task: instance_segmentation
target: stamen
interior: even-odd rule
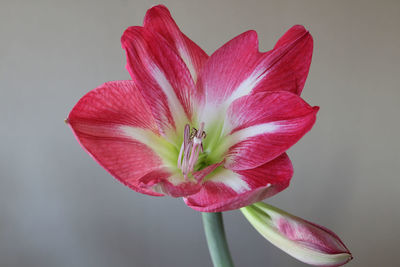
[[[188,175],[194,170],[196,163],[199,157],[200,152],[203,152],[203,147],[202,140],[206,137],[206,133],[204,131],[204,124],[205,123],[201,122],[199,130],[194,127],[190,133],[190,128],[189,124],[185,124],[184,135],[184,139],[180,151],[178,158],[177,167],[182,170],[182,173],[186,180],[188,179]]]
[[[180,170],[182,166],[182,156],[184,149],[184,141],[181,146],[180,151],[178,158],[177,165],[177,166]]]
[[[184,140],[181,146],[180,152],[178,158],[177,166],[181,169],[182,165],[182,155],[184,151],[186,146],[187,146],[189,142],[190,132],[190,126],[187,124],[186,123],[184,130]]]

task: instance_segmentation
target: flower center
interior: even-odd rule
[[[187,181],[188,175],[194,170],[196,163],[199,157],[200,152],[203,152],[203,139],[206,138],[206,134],[204,131],[204,123],[202,122],[199,129],[194,128],[193,127],[191,131],[189,124],[186,124],[184,130],[184,139],[182,144],[180,150],[177,163],[177,167],[182,170],[182,174]]]

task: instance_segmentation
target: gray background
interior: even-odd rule
[[[157,2],[132,0],[106,1],[1,1],[0,7],[0,266],[97,266],[211,266],[202,229],[200,214],[188,208],[178,199],[149,197],[134,192],[115,181],[82,150],[63,121],[69,111],[82,95],[106,81],[129,78],[119,40],[124,29],[131,25],[140,25],[146,10]],[[400,1],[165,1],[181,29],[209,53],[236,35],[248,29],[255,29],[259,34],[261,50],[269,50],[283,33],[293,24],[304,24],[311,32],[315,41],[315,50],[310,73],[303,96],[310,104],[321,106],[317,122],[312,131],[288,152],[296,168],[291,187],[268,201],[297,215],[323,225],[338,233],[356,257],[348,266],[398,266],[400,231],[400,181],[399,103],[400,61]],[[226,213],[226,227],[233,256],[237,266],[305,266],[269,244],[255,231],[238,211]]]

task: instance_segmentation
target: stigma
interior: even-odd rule
[[[191,131],[189,124],[186,124],[184,130],[184,139],[181,146],[179,156],[178,155],[177,167],[181,170],[184,177],[187,181],[189,173],[192,173],[196,165],[196,163],[199,157],[199,154],[203,152],[203,139],[206,138],[206,134],[204,131],[204,123],[202,122],[199,129],[194,128],[193,127]]]

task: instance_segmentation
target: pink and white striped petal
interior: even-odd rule
[[[194,81],[196,82],[200,71],[208,57],[208,55],[196,44],[181,32],[179,28],[173,19],[168,9],[162,5],[157,5],[148,10],[145,17],[143,26],[147,29],[159,33],[175,50],[185,63],[189,70]]]
[[[138,180],[149,173],[157,174],[158,171],[163,168],[163,163],[161,158],[148,146],[147,142],[148,138],[157,137],[158,133],[158,129],[154,118],[150,109],[137,88],[133,81],[118,81],[114,82],[108,82],[85,95],[75,106],[70,113],[67,121],[81,145],[97,162],[122,183],[139,192],[152,195],[161,195],[149,189],[140,188]],[[129,127],[141,133],[141,135],[137,135],[135,139],[127,136],[123,131],[123,127]]]
[[[296,25],[291,28],[280,38],[272,51],[268,54],[264,54],[256,64],[256,66],[252,75],[258,77],[259,81],[253,91],[254,92],[269,91],[288,91],[300,95],[302,91],[307,78],[312,58],[313,46],[313,40],[311,35],[302,25]]]
[[[124,33],[121,39],[122,45],[126,52],[127,56],[127,68],[150,107],[163,134],[167,135],[168,129],[172,129],[183,133],[183,126],[192,119],[194,102],[192,98],[195,93],[195,87],[190,72],[180,57],[161,35],[155,32],[146,29],[142,27],[130,27]]]
[[[161,174],[160,173],[151,173],[139,179],[139,184],[141,188],[152,190],[161,194],[167,195],[173,197],[183,197],[197,193],[201,189],[201,184],[194,180],[184,180],[181,173],[173,173],[165,172]]]
[[[275,158],[284,152],[293,145],[305,134],[311,129],[316,119],[316,114],[319,108],[310,106],[298,96],[292,93],[283,91],[281,92],[265,92],[252,94],[238,99],[229,107],[224,131],[226,133],[223,146],[227,147],[226,161],[225,166],[230,169],[237,170],[251,169],[261,165]]]
[[[283,190],[288,186],[293,173],[292,165],[289,158],[286,154],[282,155],[267,163],[254,169],[241,171],[233,171],[221,167],[207,177],[204,181],[201,190],[196,194],[184,198],[185,203],[190,207],[201,212],[220,212],[240,208],[262,200],[268,197],[270,197]]]
[[[273,50],[263,53],[258,52],[258,39],[255,31],[248,31],[232,39],[212,54],[206,63],[200,76],[199,85],[199,89],[206,97],[205,101],[207,105],[223,104],[228,106],[236,99],[255,91],[287,91],[300,94],[306,80],[311,60],[313,45],[312,37],[306,29],[302,26],[296,25],[289,30],[277,43]]]
[[[229,41],[211,55],[209,59],[206,63],[200,75],[198,86],[199,93],[204,96],[203,100],[207,106],[216,106],[224,104],[235,92],[240,91],[248,90],[247,95],[255,85],[247,81],[254,69],[254,65],[261,55],[258,51],[258,42],[257,33],[251,30],[243,33]]]
[[[218,162],[220,163],[213,164],[199,171],[193,173],[192,176],[185,180],[181,172],[176,172],[173,174],[167,173],[163,176],[152,177],[151,175],[144,177],[140,178],[140,183],[141,187],[145,188],[149,188],[157,192],[168,195],[174,197],[186,197],[195,194],[201,190],[203,179],[217,168],[223,164],[223,162]]]

